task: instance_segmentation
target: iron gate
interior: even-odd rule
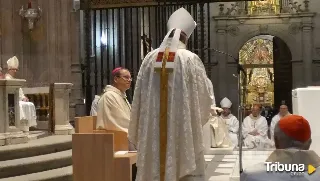
[[[167,32],[167,21],[172,13],[181,7],[183,7],[188,10],[198,24],[194,32],[189,39],[187,47],[191,51],[197,54],[206,65],[210,65],[211,61],[210,48],[210,3],[184,4],[172,3],[156,6],[132,7],[105,9],[88,9],[84,11],[85,45],[85,61],[83,65],[83,87],[85,91],[86,99],[86,110],[89,115],[92,99],[95,95],[100,94],[105,85],[110,84],[111,72],[116,67],[121,66],[130,70],[133,78],[132,87],[127,93],[129,101],[131,103],[135,84],[135,79],[144,56],[152,49],[158,48]],[[208,71],[211,66],[206,66]],[[210,69],[208,73],[210,77]]]

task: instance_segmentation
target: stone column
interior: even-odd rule
[[[312,84],[312,63],[313,55],[312,57],[313,47],[313,42],[312,38],[313,38],[312,32],[313,26],[312,21],[312,17],[305,17],[303,18],[302,27],[302,49],[303,59],[305,79],[305,86],[311,86]]]
[[[224,53],[218,53],[216,54],[218,65],[218,71],[219,79],[218,77],[219,83],[218,92],[218,96],[215,101],[219,101],[223,96],[226,96],[227,90],[226,84],[227,86],[227,84],[225,76],[227,69],[227,55],[223,54],[226,53],[228,53],[226,49],[226,43],[227,39],[226,38],[227,34],[227,30],[226,21],[222,20],[218,21],[217,22],[217,41],[218,39],[217,49]],[[216,102],[217,104],[220,102]]]
[[[16,79],[10,80],[0,79],[0,135],[0,145],[4,145],[24,143],[28,142],[28,135],[17,128],[21,127],[20,126],[20,118],[19,95],[19,90],[26,81],[27,80],[22,80]]]
[[[74,85],[70,83],[54,83],[53,91],[54,111],[55,130],[55,134],[61,135],[65,135],[74,133],[74,129],[72,125],[68,122],[70,121],[69,114],[69,107],[70,97],[71,87]]]

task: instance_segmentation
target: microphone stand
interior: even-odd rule
[[[242,156],[242,147],[243,143],[242,141],[243,137],[242,132],[242,124],[244,116],[245,105],[241,101],[241,92],[242,92],[243,92],[243,100],[245,100],[245,96],[246,88],[244,85],[243,90],[241,91],[241,72],[243,73],[244,77],[243,76],[244,84],[246,84],[246,80],[247,75],[246,72],[243,67],[239,62],[239,59],[234,57],[231,55],[221,51],[211,48],[211,50],[213,50],[217,52],[228,56],[229,57],[230,57],[236,62],[237,66],[237,70],[238,88],[238,100],[239,104],[238,109],[239,130],[239,166],[240,176],[243,171]]]

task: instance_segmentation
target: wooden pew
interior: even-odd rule
[[[95,169],[98,165],[103,166],[107,169],[113,169],[113,176],[109,177],[108,181],[113,181],[112,178],[116,181],[128,181],[132,180],[132,165],[136,163],[136,153],[117,154],[117,151],[128,151],[128,146],[127,133],[118,131],[102,130],[95,130],[96,116],[88,116],[84,117],[75,117],[75,130],[76,134],[73,135],[73,152],[78,152],[79,149],[83,149],[83,147],[87,147],[83,150],[90,148],[88,152],[90,158],[83,157],[84,151],[80,151],[79,153],[73,153],[74,157],[73,156],[74,175],[79,173],[80,175],[74,176],[74,181],[86,181],[81,175],[84,172],[100,175],[101,179],[102,179],[104,175],[100,173],[96,173],[104,170],[97,170],[93,172],[90,172],[91,169]],[[106,149],[108,150],[105,155],[106,159],[102,159],[104,163],[97,162],[97,166],[91,166],[87,168],[84,168],[86,164],[87,160],[97,156],[102,158],[101,153],[97,151],[97,155],[92,156],[91,154],[95,154],[96,151],[91,150]],[[95,144],[101,144],[106,145],[102,148],[101,145],[95,147]],[[95,143],[93,144],[88,144],[84,142],[90,141]],[[109,154],[112,151],[112,159]],[[96,178],[91,180],[100,179],[95,177]]]
[[[128,150],[129,146],[127,137],[127,133],[119,131],[105,130],[96,130],[96,116],[86,116],[84,117],[76,117],[75,120],[75,133],[109,133],[114,134],[114,144],[115,142],[114,149],[116,151],[123,151]]]

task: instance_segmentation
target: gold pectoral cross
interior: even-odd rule
[[[160,131],[159,129],[160,139],[160,181],[165,181],[166,163],[167,140],[167,115],[168,95],[168,68],[167,70],[166,65],[168,58],[169,54],[169,50],[168,47],[165,51],[162,61],[162,67],[160,73],[160,116],[159,123]]]

